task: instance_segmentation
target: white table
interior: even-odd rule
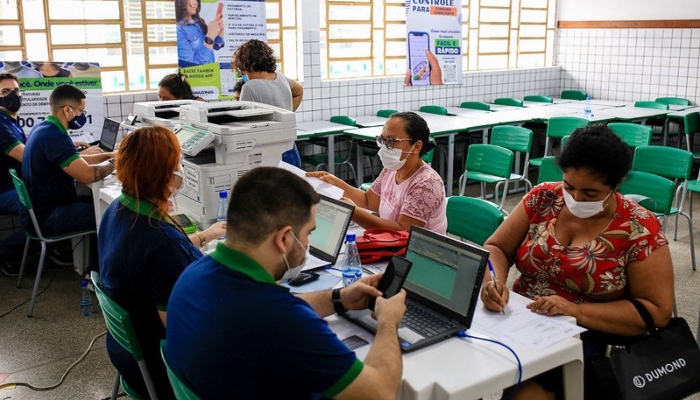
[[[346,129],[353,128],[347,125],[327,121],[311,121],[307,122],[297,122],[297,129],[308,132],[313,133],[314,137],[326,137],[327,140],[328,172],[334,174],[335,147],[334,136],[338,134],[342,134]]]
[[[359,127],[365,127],[382,126],[387,122],[387,118],[376,116],[361,116],[359,117],[355,117],[356,122]]]
[[[517,364],[512,354],[502,347],[494,344],[472,339],[465,339],[454,337],[411,353],[404,354],[402,382],[398,398],[403,400],[444,399],[477,399],[514,385],[517,380]],[[537,350],[528,346],[513,342],[506,342],[518,355],[522,363],[523,371],[522,381],[557,367],[563,366],[565,396],[567,400],[583,400],[583,356],[582,343],[578,338],[572,337],[541,350]],[[333,330],[343,339],[350,335],[343,333],[352,329],[352,322],[332,316],[326,319]],[[528,301],[521,296],[511,293],[511,301]],[[362,358],[367,349],[357,349],[358,357]]]
[[[457,107],[445,107],[450,115],[459,116],[471,117],[477,115],[486,114],[490,112],[490,111],[476,109]]]

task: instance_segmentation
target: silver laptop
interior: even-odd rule
[[[458,331],[470,328],[478,298],[489,254],[486,250],[480,247],[432,232],[423,228],[412,226],[405,258],[412,261],[413,265],[403,287],[407,293],[406,305],[407,309],[398,332],[401,348],[405,353],[443,340],[453,335]],[[346,315],[351,321],[375,333],[377,322],[369,314],[368,310],[350,312]]]
[[[349,204],[321,195],[321,199],[316,208],[316,229],[310,234],[310,255],[304,264],[302,271],[334,265],[344,242],[346,233],[355,207]]]

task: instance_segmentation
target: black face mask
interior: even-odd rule
[[[13,91],[5,96],[0,98],[0,105],[12,113],[16,113],[21,107],[22,103],[22,99],[20,95]]]

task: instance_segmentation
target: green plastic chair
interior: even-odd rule
[[[381,109],[376,112],[376,116],[385,118],[389,118],[392,115],[399,112],[398,110],[392,109]]]
[[[145,361],[143,352],[138,341],[129,312],[111,299],[104,291],[98,271],[91,271],[91,277],[96,295],[106,323],[108,331],[120,345],[130,353],[137,362],[148,391],[149,397],[153,400],[157,400],[158,397]],[[118,386],[113,389],[113,394],[118,390]],[[121,379],[115,381],[116,386]]]
[[[532,189],[532,185],[528,178],[529,160],[532,142],[533,134],[532,130],[518,126],[507,125],[493,126],[490,139],[490,144],[497,145],[508,149],[516,153],[519,153],[524,156],[524,166],[522,174],[512,173],[509,179],[510,182],[524,182],[528,190]]]
[[[575,90],[565,90],[561,92],[561,98],[564,99],[583,101],[584,99],[585,101],[588,96],[585,91]]]
[[[504,105],[511,106],[519,107],[523,107],[523,101],[519,99],[513,98],[497,98],[494,100],[494,104]]]
[[[660,214],[664,215],[670,213],[672,206],[675,186],[672,180],[648,172],[631,170],[627,175],[625,179],[619,187],[618,191],[622,194],[638,203],[656,214]]]
[[[471,179],[480,182],[481,190],[481,197],[485,199],[485,187],[486,183],[491,183],[495,184],[494,197],[495,203],[499,205],[498,208],[503,211],[508,190],[504,190],[501,200],[499,204],[499,186],[502,185],[507,188],[513,170],[514,156],[513,151],[496,145],[488,144],[473,144],[468,148],[464,174],[459,177],[459,195],[463,197],[468,179]]]
[[[665,104],[653,101],[638,101],[634,103],[634,107],[647,108],[664,110],[668,110],[668,104]]]
[[[553,99],[551,97],[540,95],[528,95],[530,96],[525,96],[523,100],[527,101],[538,102],[549,103],[553,103]]]
[[[656,102],[669,105],[674,105],[687,106],[691,104],[690,100],[682,98],[672,97],[660,97],[655,99],[655,103]]]
[[[693,155],[690,151],[664,146],[640,146],[635,149],[632,165],[632,170],[646,172],[658,175],[672,180],[677,187],[675,198],[675,204],[668,213],[657,214],[663,221],[664,230],[667,224],[667,217],[676,215],[676,223],[674,235],[674,240],[677,240],[678,215],[681,215],[687,219],[689,226],[689,230],[691,253],[691,261],[693,270],[696,270],[695,254],[692,227],[692,217],[684,211],[685,203],[688,196],[688,188],[692,173]]]
[[[686,149],[692,153],[695,159],[700,159],[700,152],[692,150],[691,146],[692,140],[695,134],[700,133],[700,112],[695,112],[685,115],[683,118],[683,127],[684,135],[686,139]]]
[[[32,317],[34,314],[34,308],[46,257],[47,244],[81,237],[96,233],[96,229],[75,232],[54,236],[49,236],[42,234],[40,226],[36,218],[26,185],[14,169],[9,169],[16,191],[21,202],[27,210],[30,216],[36,234],[31,233],[29,229],[25,229],[26,238],[23,256],[17,281],[16,286],[20,287],[26,264],[29,247],[32,240],[39,241],[41,246],[41,251],[27,316]]]
[[[419,111],[422,112],[440,115],[448,115],[448,110],[444,107],[433,105],[426,105],[420,107]]]
[[[463,102],[460,104],[460,108],[474,109],[479,110],[490,111],[491,109],[490,105],[486,103],[482,102],[474,101],[466,101],[468,102]]]
[[[608,124],[608,127],[630,147],[635,148],[639,146],[646,146],[650,145],[652,137],[652,127],[633,123],[616,122]]]
[[[493,203],[482,199],[462,196],[452,196],[447,199],[446,213],[447,217],[447,233],[477,244],[483,246],[486,240],[491,236],[504,220],[505,216]]]
[[[547,125],[546,132],[545,148],[543,157],[547,157],[551,153],[552,139],[560,139],[573,133],[576,129],[587,126],[590,121],[585,118],[565,116],[557,116],[549,118]],[[542,158],[532,158],[530,160],[530,164],[540,168]]]
[[[164,353],[166,342],[165,340],[161,340],[160,344],[160,348],[161,356],[163,360],[166,367],[169,379],[177,400],[200,400],[200,397],[198,396],[179,379],[172,370],[168,362]]]
[[[302,163],[313,166],[317,171],[328,164],[328,156],[326,151],[325,153],[320,153],[300,156]],[[347,158],[337,155],[334,158],[334,165],[346,165],[350,171],[353,180],[355,180],[357,175],[356,174],[355,169],[351,162],[353,145],[351,143]],[[330,122],[356,127],[357,125],[355,118],[349,116],[339,115],[330,117]],[[311,141],[312,144],[323,147],[327,147],[327,141],[325,140]],[[342,137],[339,137],[340,140],[336,139],[336,143],[342,141]],[[359,182],[355,182],[356,186]]]
[[[543,158],[538,173],[538,178],[537,183],[539,184],[545,182],[559,182],[563,180],[563,173],[556,161],[556,158],[552,156],[548,156]]]

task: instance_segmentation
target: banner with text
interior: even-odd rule
[[[87,123],[80,131],[70,132],[75,134],[86,133],[91,134],[96,140],[100,138],[104,119],[104,104],[103,100],[100,67],[98,63],[75,62],[4,61],[0,63],[0,72],[11,73],[19,78],[22,97],[22,106],[18,114],[18,122],[27,137],[35,125],[44,120],[50,113],[49,98],[53,90],[61,84],[71,84],[82,90],[86,96]]]
[[[462,75],[462,9],[461,0],[406,0],[407,54],[407,64],[408,68],[405,80],[406,85],[420,86],[425,85],[460,84]]]
[[[178,56],[178,65],[192,87],[194,95],[208,100],[215,99],[233,99],[233,90],[238,77],[231,66],[232,54],[241,44],[251,39],[267,41],[266,13],[264,0],[176,0],[176,21]]]

